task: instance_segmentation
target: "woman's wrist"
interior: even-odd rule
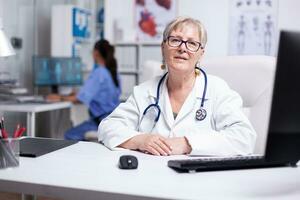
[[[186,137],[182,137],[184,138],[185,146],[185,153],[188,154],[192,151],[192,148],[190,144],[189,143],[188,139]]]
[[[124,149],[138,150],[139,144],[139,135],[135,136],[134,136],[126,141],[119,145],[119,147],[126,148]]]

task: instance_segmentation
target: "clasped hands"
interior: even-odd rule
[[[46,96],[46,99],[49,101],[53,102],[57,102],[62,101],[62,99],[61,95],[57,94],[50,94]]]
[[[75,93],[71,93],[71,94],[66,96],[57,94],[51,94],[47,95],[46,99],[51,102],[69,101],[74,103],[78,103],[77,97],[76,97]]]
[[[191,152],[191,147],[185,137],[166,138],[160,135],[148,134],[141,134],[132,138],[126,142],[120,145],[120,146],[125,148],[134,149],[147,153],[159,156],[161,156],[176,155],[187,154]]]

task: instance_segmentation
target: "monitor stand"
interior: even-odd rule
[[[65,96],[67,96],[71,94],[73,90],[73,87],[69,86],[64,86],[52,85],[51,88],[51,93],[57,94]]]
[[[73,87],[71,86],[60,86],[59,85],[58,90],[59,95],[66,96],[67,96],[71,95],[73,91]]]
[[[51,88],[51,93],[58,94],[58,85],[52,85]]]

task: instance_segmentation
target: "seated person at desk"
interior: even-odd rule
[[[90,119],[82,123],[77,126],[72,128],[65,133],[65,139],[74,140],[84,140],[86,132],[91,131],[96,131],[101,120],[112,112],[119,103],[119,99],[121,92],[119,78],[117,74],[117,63],[114,57],[114,47],[110,45],[107,40],[100,40],[94,45],[93,56],[95,62],[97,66],[93,70],[78,93],[73,92],[70,96],[64,96],[56,94],[48,95],[47,99],[54,101],[70,101],[74,103],[80,102],[85,104],[89,109]]]
[[[198,20],[185,17],[178,17],[167,25],[164,31],[161,46],[163,61],[162,69],[166,67],[168,72],[162,76],[154,78],[134,88],[133,93],[126,102],[121,104],[106,118],[101,121],[98,130],[99,141],[111,149],[118,147],[135,150],[156,155],[167,155],[195,153],[205,155],[225,155],[248,154],[253,152],[256,138],[256,133],[249,121],[242,111],[242,100],[239,94],[229,88],[226,82],[216,76],[208,75],[198,66],[204,53],[207,37],[205,28]]]

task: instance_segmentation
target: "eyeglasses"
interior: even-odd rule
[[[196,52],[198,51],[200,47],[202,47],[201,43],[196,41],[191,40],[187,40],[185,41],[177,37],[173,36],[169,36],[167,39],[168,43],[169,46],[174,47],[178,47],[182,45],[182,43],[184,43],[187,49],[192,52]]]

